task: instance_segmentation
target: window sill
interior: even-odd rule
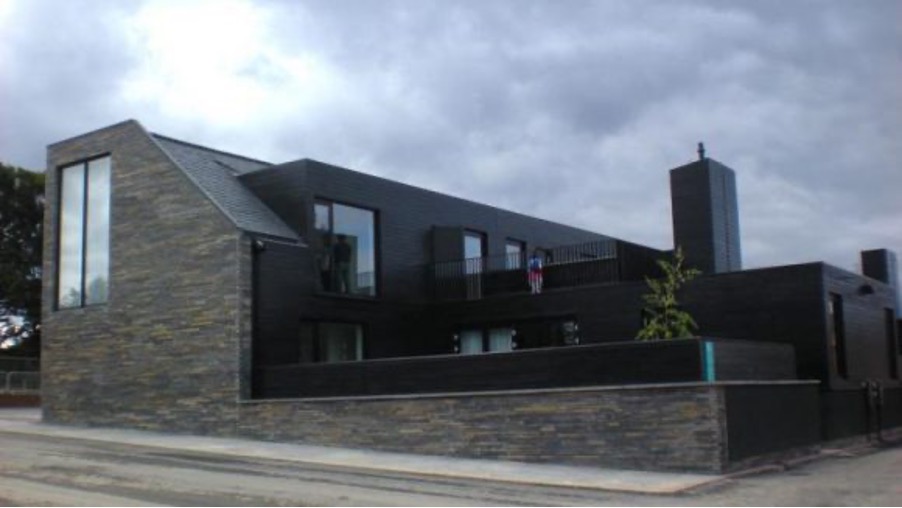
[[[73,311],[95,309],[109,307],[109,302],[104,302],[102,303],[96,303],[77,306],[63,307],[58,306],[54,307],[53,312],[68,312]]]

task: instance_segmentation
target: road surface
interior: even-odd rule
[[[539,486],[424,476],[207,453],[0,431],[0,505],[147,506],[151,505],[210,506],[268,505],[272,506],[337,505],[443,505],[456,506],[525,505],[572,506],[587,505],[734,506],[743,505],[845,505],[894,506],[902,502],[902,446],[840,454],[783,471],[731,479],[693,492],[667,496]]]

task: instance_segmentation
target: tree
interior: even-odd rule
[[[681,287],[696,277],[700,272],[693,268],[687,268],[683,267],[684,259],[682,251],[678,246],[671,261],[658,260],[657,264],[661,269],[664,276],[659,279],[645,278],[651,292],[642,296],[646,304],[644,311],[647,317],[643,327],[637,335],[636,340],[655,340],[691,337],[698,326],[690,314],[680,308],[677,298],[677,294]]]
[[[41,271],[43,234],[42,230],[44,195],[44,175],[0,163],[0,349],[7,353],[39,355],[40,345]]]

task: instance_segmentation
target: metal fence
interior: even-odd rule
[[[14,371],[4,372],[0,371],[0,392],[36,392],[40,390],[41,380],[40,372],[32,371]]]

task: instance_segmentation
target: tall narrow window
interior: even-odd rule
[[[829,322],[831,326],[831,335],[830,339],[833,352],[834,364],[835,370],[840,378],[848,379],[848,371],[846,354],[845,333],[844,313],[843,308],[843,300],[841,295],[830,293],[828,303]]]
[[[464,258],[468,260],[480,259],[485,256],[486,249],[485,246],[485,234],[477,232],[466,231],[464,235]],[[474,270],[470,272],[480,271],[481,264],[478,263],[473,265]]]
[[[477,299],[482,297],[482,274],[484,270],[485,257],[486,253],[486,239],[484,233],[469,231],[465,231],[463,236],[464,246],[464,270],[466,289],[466,294],[468,299]]]
[[[323,201],[318,201],[314,206],[314,225],[318,239],[318,261],[322,290],[329,292],[367,296],[375,296],[377,287],[376,270],[376,235],[375,212],[369,210],[341,204]]]
[[[899,379],[898,362],[900,351],[896,348],[897,344],[896,329],[896,320],[894,310],[890,308],[884,308],[885,320],[885,325],[887,349],[888,360],[889,378],[894,379]]]
[[[61,168],[59,238],[59,257],[57,302],[59,308],[69,308],[101,303],[108,301],[109,258],[110,238],[110,157],[105,157]]]
[[[525,245],[523,241],[508,239],[505,245],[505,268],[508,270],[512,270],[524,268],[525,262]]]

